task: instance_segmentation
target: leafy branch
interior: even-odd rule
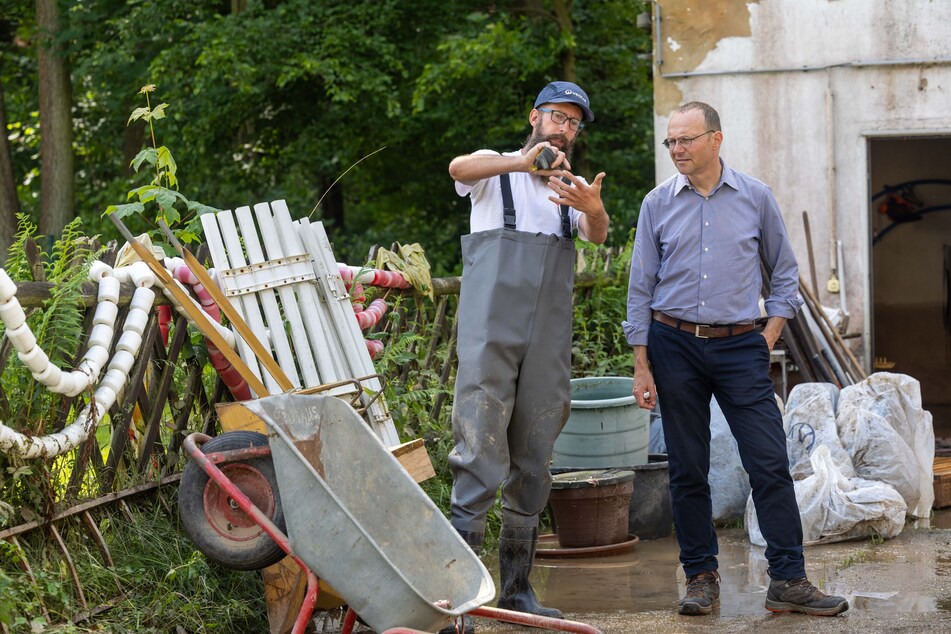
[[[156,90],[154,83],[141,87],[138,93],[145,96],[146,106],[134,109],[126,125],[139,121],[147,122],[152,146],[142,149],[129,164],[137,174],[144,165],[148,165],[155,170],[155,176],[149,184],[129,190],[127,197],[128,203],[108,206],[103,215],[115,214],[119,219],[136,214],[142,215],[147,220],[154,217],[153,226],[161,220],[174,229],[177,237],[181,242],[190,243],[198,241],[198,233],[201,214],[219,211],[199,202],[190,200],[178,191],[179,185],[176,163],[168,147],[158,145],[155,133],[155,122],[164,118],[169,104],[161,103],[152,108],[150,94]]]

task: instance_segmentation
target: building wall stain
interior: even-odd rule
[[[683,96],[675,80],[664,80],[659,74],[669,72],[686,72],[696,69],[721,40],[730,37],[751,37],[751,30],[749,5],[757,3],[761,0],[709,0],[702,2],[691,0],[660,0],[657,4],[661,10],[660,41],[662,65],[656,69],[655,82],[655,115],[666,116],[681,103]],[[655,42],[658,35],[655,31]]]

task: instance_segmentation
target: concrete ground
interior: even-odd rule
[[[929,529],[908,524],[899,536],[881,543],[866,540],[807,547],[807,572],[811,581],[826,592],[846,596],[852,609],[837,617],[828,618],[769,613],[763,606],[768,578],[762,549],[751,545],[741,529],[719,529],[720,543],[721,603],[712,615],[697,617],[679,616],[675,608],[684,586],[684,577],[678,563],[678,551],[674,537],[640,542],[627,552],[606,557],[569,559],[538,558],[532,579],[542,603],[564,610],[567,618],[593,625],[606,634],[706,632],[783,632],[806,634],[813,632],[951,632],[951,510],[937,511]],[[526,634],[527,628],[476,618],[477,633]],[[492,553],[483,559],[498,581],[495,557]]]

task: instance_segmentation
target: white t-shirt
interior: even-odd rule
[[[514,204],[516,211],[516,229],[523,232],[562,235],[560,206],[548,199],[553,193],[547,185],[547,177],[543,178],[529,173],[517,172],[509,174]],[[478,181],[470,186],[457,181],[455,185],[458,195],[463,196],[470,195],[472,206],[470,218],[470,231],[474,233],[503,227],[503,208],[500,182],[498,176]],[[573,208],[569,207],[569,215],[573,229],[577,229],[581,213]],[[500,155],[496,151],[484,149],[473,154],[482,154]],[[520,151],[502,153],[503,156],[518,156]]]

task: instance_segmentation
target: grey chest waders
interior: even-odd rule
[[[481,533],[499,487],[502,486],[503,523],[508,526],[537,527],[538,516],[547,503],[551,482],[549,463],[555,440],[568,418],[570,403],[570,357],[572,318],[572,295],[575,253],[567,207],[561,207],[563,236],[529,233],[516,230],[516,215],[507,174],[501,175],[504,227],[462,236],[462,249],[464,266],[458,312],[458,362],[452,424],[456,444],[448,459],[454,475],[451,521],[457,530]]]

